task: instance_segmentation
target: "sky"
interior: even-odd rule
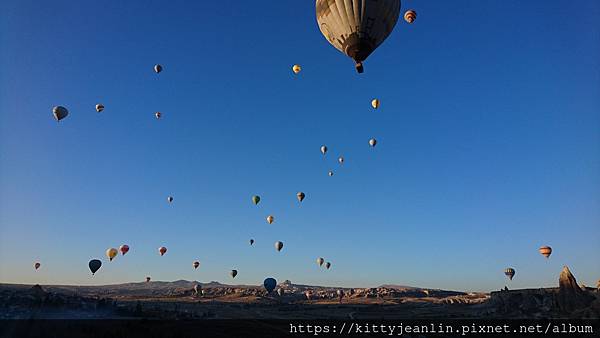
[[[580,283],[595,285],[600,275],[600,4],[597,0],[564,1],[402,1],[402,11],[413,7],[419,15],[412,26],[400,19],[391,35],[365,62],[365,73],[358,75],[351,60],[328,44],[316,26],[314,1],[53,1],[5,0],[0,5],[0,283],[78,284],[87,285],[156,280],[191,280],[258,285],[268,276],[301,284],[366,287],[388,284],[475,291],[556,286],[563,265],[568,265]],[[128,243],[131,251],[109,263],[104,251]],[[58,124],[52,116],[52,106],[65,105],[71,114]],[[103,267],[92,277],[86,264],[94,257],[103,260]],[[549,260],[537,252],[542,244],[555,250]],[[505,267],[513,267],[517,273],[510,283],[503,274]],[[318,256],[333,264],[330,270],[317,267]],[[382,101],[378,111],[369,107],[373,97]],[[165,69],[157,76],[152,67],[159,62]],[[250,200],[255,193],[263,198],[257,207]],[[294,76],[291,66],[300,63],[302,72]],[[285,243],[282,252],[275,251],[274,241]],[[299,190],[307,195],[301,204],[295,197]],[[318,150],[324,143],[330,150],[324,157]],[[374,149],[367,144],[372,136],[379,141]],[[169,249],[163,258],[158,253],[159,245]],[[97,102],[106,105],[102,113],[95,112]],[[272,213],[276,221],[269,225],[264,218]],[[231,268],[240,272],[234,281],[229,275]],[[200,260],[200,268],[193,270],[192,261]]]

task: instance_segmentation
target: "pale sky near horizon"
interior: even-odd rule
[[[357,75],[352,61],[329,45],[316,26],[314,1],[109,1],[105,2],[6,0],[0,6],[0,283],[96,284],[179,279],[260,285],[266,276],[301,284],[359,286],[394,284],[458,290],[493,290],[501,288],[533,288],[556,285],[563,265],[568,265],[580,283],[594,286],[600,277],[600,4],[594,0],[568,1],[402,1],[402,11],[413,7],[419,15],[412,26],[401,20],[391,35],[365,62],[365,74]],[[109,262],[104,251],[127,243],[132,251]],[[65,105],[71,114],[58,124],[52,117],[52,106]],[[103,260],[103,267],[92,277],[86,264],[94,257]],[[554,252],[548,261],[537,252],[541,245],[552,245]],[[333,264],[330,270],[319,268],[314,260],[321,256]],[[517,271],[511,283],[502,272],[509,266]],[[376,112],[369,105],[374,96],[382,101]],[[303,72],[294,77],[291,66],[300,63]],[[307,193],[301,205],[295,200],[298,191]],[[263,199],[257,207],[250,200],[255,193]],[[165,68],[158,76],[152,68],[158,62]],[[106,105],[102,114],[93,110],[97,102]],[[283,241],[283,251],[275,252],[274,241]],[[318,150],[323,143],[330,148],[325,157]],[[163,258],[157,252],[162,244],[169,249]],[[377,148],[369,148],[370,137],[378,138]],[[228,274],[232,268],[240,273],[233,281]],[[268,214],[276,216],[273,225],[264,220]],[[191,267],[194,259],[202,263],[196,271]],[[43,264],[37,272],[32,266],[36,260]],[[337,164],[339,154],[345,157],[344,165]]]

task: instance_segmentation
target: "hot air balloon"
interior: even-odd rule
[[[168,202],[171,203],[173,202],[173,197],[171,196],[170,195],[167,199]]]
[[[281,251],[283,247],[283,243],[280,241],[276,241],[274,245],[277,251]]]
[[[125,244],[119,247],[119,251],[124,255],[129,251],[129,246]]]
[[[344,160],[344,157],[340,156],[338,159],[338,162],[341,164],[343,164]]]
[[[308,301],[309,300],[310,302],[311,297],[311,293],[310,291],[306,291],[305,294],[305,295]]]
[[[156,119],[160,119],[162,114],[160,113],[162,112],[156,112],[155,115]]]
[[[116,257],[118,253],[117,249],[113,248],[108,248],[106,252],[106,255],[109,259],[111,261]]]
[[[504,274],[510,279],[508,280],[512,280],[515,274],[515,270],[512,268],[506,268],[504,272]]]
[[[344,295],[344,291],[342,289],[338,289],[336,292],[337,295],[339,299],[340,303],[341,303],[342,300]]]
[[[330,269],[331,265],[330,261],[329,263],[328,261],[325,265],[326,269]]]
[[[374,99],[371,101],[371,105],[374,109],[378,109],[380,104],[380,101],[378,99]]]
[[[297,194],[297,198],[299,202],[302,202],[305,197],[305,194],[302,192],[298,192]]]
[[[400,12],[400,0],[316,0],[316,16],[320,31],[331,45],[355,61],[358,74],[363,72],[363,62],[391,33],[398,19]]]
[[[194,289],[195,294],[198,295],[201,290],[201,285],[197,284],[195,284],[193,289]]]
[[[97,104],[96,107],[96,111],[98,112],[102,112],[104,109],[104,105],[100,104]]]
[[[329,175],[330,177],[334,175],[334,173],[331,169],[328,173],[328,177]]]
[[[92,273],[93,276],[100,268],[102,264],[103,263],[99,260],[97,259],[94,259],[90,260],[88,265],[90,270]]]
[[[59,121],[65,118],[69,113],[67,109],[65,107],[61,106],[57,106],[53,107],[53,114],[56,121]]]
[[[38,262],[37,261],[34,265],[34,266],[36,270],[40,268],[39,267],[42,265]]]
[[[277,284],[276,280],[273,278],[266,278],[263,283],[264,286],[268,293],[271,293],[275,288]]]
[[[293,72],[296,74],[298,74],[301,70],[301,66],[297,64],[295,64],[292,68]]]
[[[196,269],[200,266],[200,262],[196,261],[194,261],[193,264],[194,269]]]
[[[236,270],[231,270],[230,274],[232,278],[235,278],[238,273],[238,271]]]
[[[321,266],[322,266],[324,262],[324,258],[320,257],[316,260],[318,265]]]
[[[154,67],[154,71],[158,74],[159,73],[163,70],[163,68],[160,64],[156,64]]]
[[[261,198],[259,197],[261,196],[256,195],[252,196],[252,202],[256,205],[260,202]]]
[[[249,244],[250,242],[251,247],[253,245],[255,241],[253,240],[255,239],[250,239]]]
[[[269,224],[272,224],[274,221],[274,217],[272,215],[268,215],[266,219]]]
[[[324,155],[325,155],[328,149],[327,147],[328,146],[322,145],[320,149],[321,153]]]
[[[549,258],[552,252],[552,248],[548,246],[543,246],[539,248],[539,253],[543,255],[544,257]]]
[[[151,281],[151,277],[147,276],[146,278],[146,282],[150,282]]]
[[[375,147],[377,143],[377,140],[373,138],[372,137],[369,141],[369,145],[372,147]]]
[[[404,15],[404,20],[409,23],[413,23],[416,19],[416,15],[417,15],[415,11],[411,9],[412,10],[407,10]]]
[[[158,250],[161,256],[162,256],[167,252],[167,248],[163,246],[160,246]]]

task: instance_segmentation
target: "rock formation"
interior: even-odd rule
[[[559,277],[559,290],[556,296],[557,305],[559,310],[564,313],[571,313],[578,309],[584,308],[590,304],[592,300],[586,292],[579,287],[575,278],[567,266],[564,266]]]

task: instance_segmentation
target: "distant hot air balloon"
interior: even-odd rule
[[[156,112],[155,115],[156,119],[160,119],[162,114],[160,113],[162,112]]]
[[[338,162],[341,164],[343,164],[344,160],[344,157],[340,156],[338,159]]]
[[[311,298],[311,292],[309,291],[305,291],[305,298],[306,296],[307,300],[310,300]]]
[[[194,288],[193,288],[196,295],[198,295],[201,290],[201,285],[197,284],[194,284]]]
[[[416,19],[417,14],[416,13],[414,10],[409,10],[405,12],[404,16],[404,20],[409,23],[413,23]]]
[[[320,266],[322,266],[324,262],[324,258],[320,257],[317,259],[317,264]]]
[[[94,259],[90,260],[88,265],[90,270],[92,273],[93,276],[100,268],[102,264],[103,263],[99,260],[97,259]]]
[[[274,221],[274,217],[272,215],[268,215],[266,219],[269,224],[272,224]]]
[[[167,252],[167,248],[163,246],[160,246],[158,250],[161,256],[162,256]]]
[[[380,101],[377,99],[373,99],[371,102],[371,104],[374,109],[378,109],[380,104]]]
[[[296,74],[298,74],[301,70],[301,66],[297,64],[295,64],[292,68],[293,72]]]
[[[338,297],[340,302],[342,301],[344,295],[344,291],[342,289],[338,289],[336,292],[336,293]]]
[[[252,202],[256,205],[260,202],[261,198],[259,197],[261,196],[256,195],[252,196]]]
[[[196,269],[200,266],[200,262],[198,261],[194,261],[193,264],[194,269]]]
[[[330,269],[331,265],[330,261],[329,263],[328,261],[325,265],[326,269]]]
[[[146,282],[150,282],[151,281],[151,277],[149,276],[146,277]]]
[[[369,145],[372,147],[375,147],[377,143],[377,140],[373,138],[372,137],[369,141]]]
[[[329,175],[330,177],[334,175],[334,173],[331,169],[328,173],[328,177]]]
[[[285,294],[285,290],[281,288],[280,287],[277,291],[277,293],[280,297],[284,295]]]
[[[231,270],[230,274],[232,278],[235,278],[237,276],[238,272],[237,270]]]
[[[505,275],[511,280],[512,280],[515,274],[515,270],[512,268],[506,268],[504,272]]]
[[[117,249],[113,248],[108,248],[106,252],[106,255],[109,259],[111,261],[116,257],[118,253]]]
[[[102,104],[96,104],[96,108],[95,106],[97,112],[102,112],[104,109],[104,105]]]
[[[330,44],[343,53],[354,60],[356,64],[356,70],[360,73],[364,72],[362,62],[390,35],[398,19],[400,12],[400,0],[316,0],[316,16],[320,31]]]
[[[266,278],[263,283],[264,286],[268,293],[271,293],[275,288],[277,284],[276,280],[273,278]]]
[[[283,243],[280,241],[276,241],[278,242],[274,242],[276,243],[274,244],[277,251],[281,251],[283,247]]]
[[[539,248],[539,253],[543,255],[544,257],[549,258],[552,253],[552,248],[548,246],[543,246]]]
[[[154,67],[154,70],[157,74],[161,72],[163,69],[162,65],[158,64],[157,63]]]
[[[59,121],[65,118],[69,113],[67,109],[65,107],[61,106],[57,106],[53,107],[53,114],[56,121]]]
[[[36,270],[40,268],[39,267],[41,266],[41,263],[37,262],[34,264],[34,266]]]
[[[324,155],[325,155],[328,149],[327,147],[328,146],[322,145],[320,149],[321,153]]]
[[[255,241],[253,240],[255,239],[250,239],[249,244],[250,242],[251,247],[253,245]]]
[[[168,202],[171,203],[173,202],[173,197],[171,196],[170,195],[167,199]]]
[[[129,246],[125,244],[119,247],[119,251],[124,255],[129,251]]]
[[[305,194],[302,192],[298,192],[297,194],[297,198],[299,202],[302,202],[305,197]]]

